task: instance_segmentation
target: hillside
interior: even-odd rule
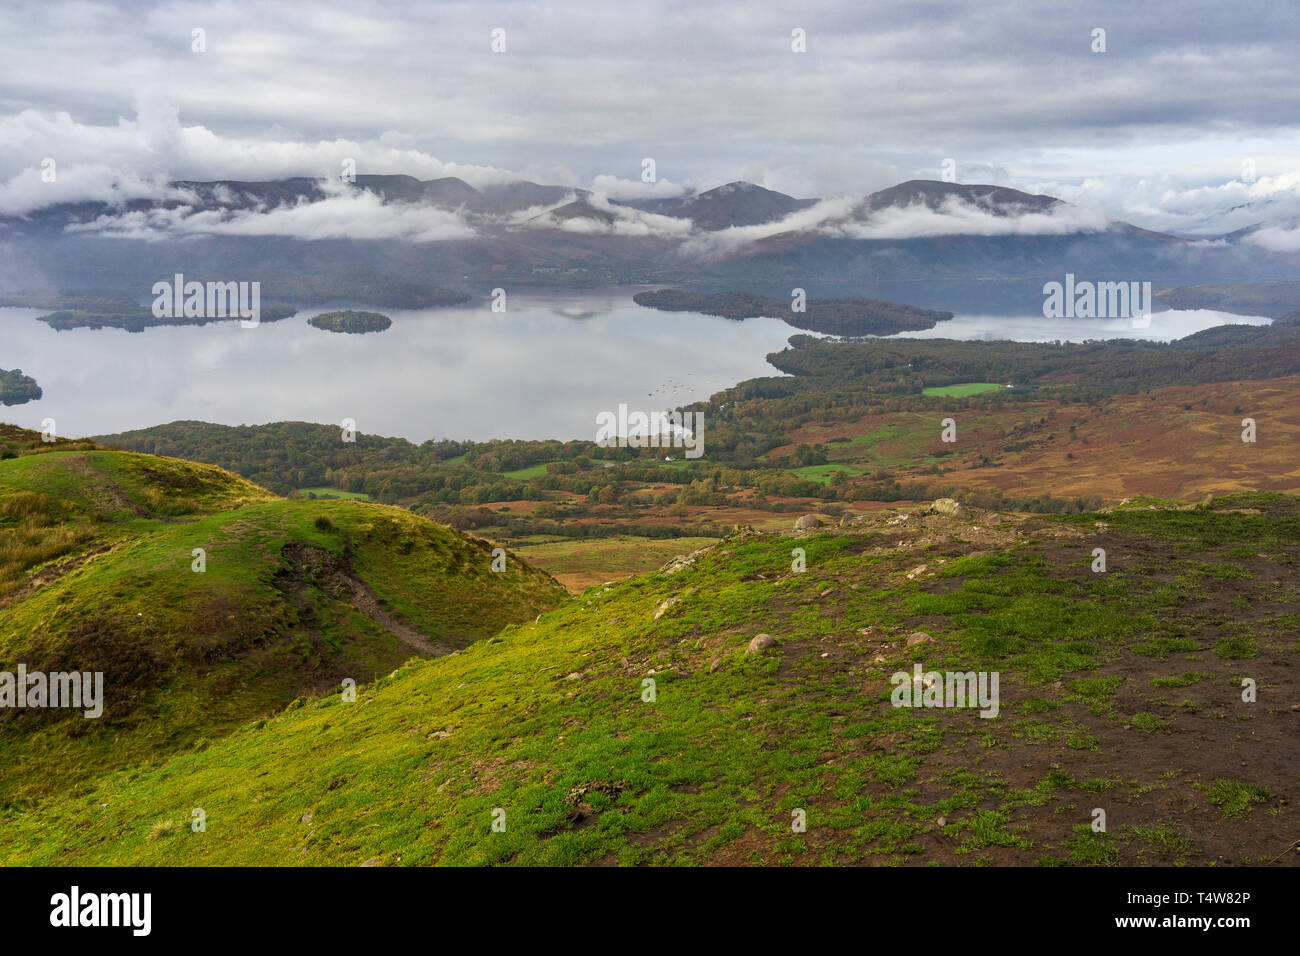
[[[0,711],[0,804],[49,794],[90,772],[145,762],[218,736],[236,724],[277,711],[301,695],[337,689],[345,677],[364,684],[412,657],[450,653],[553,606],[564,592],[553,580],[509,555],[505,572],[492,572],[490,546],[402,510],[353,500],[287,501],[216,467],[74,443],[42,444],[38,435],[7,427],[0,434],[0,665],[11,673],[20,662],[30,671],[103,671],[105,700],[103,717],[91,721],[67,710],[7,709]]]
[[[743,532],[647,576],[586,591],[555,610],[448,657],[415,661],[360,690],[355,704],[325,694],[149,769],[119,772],[4,818],[0,857],[9,864],[338,865],[707,863],[1057,865],[1266,863],[1283,855],[1296,832],[1292,751],[1297,700],[1292,682],[1300,599],[1290,575],[1300,557],[1300,501],[1281,495],[1249,494],[1193,506],[1142,500],[1099,514],[1036,518],[948,508],[879,513],[833,527],[776,536]],[[992,671],[1001,675],[997,714],[986,720],[972,707],[914,709],[891,706],[891,674],[925,670]],[[205,810],[207,832],[189,830],[191,807]],[[746,649],[760,632],[775,640],[755,654]],[[1258,702],[1242,701],[1246,677],[1257,683]],[[1099,547],[1108,553],[1106,573],[1090,568]],[[806,571],[791,567],[794,548],[806,551]],[[1093,832],[1097,808],[1108,814],[1106,832]],[[806,813],[806,833],[791,829],[800,809]]]

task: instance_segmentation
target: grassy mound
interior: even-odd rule
[[[493,573],[491,546],[397,508],[352,501],[283,500],[219,468],[132,453],[48,445],[0,462],[0,670],[104,672],[104,714],[93,721],[67,709],[0,709],[0,802],[48,796],[69,783],[112,768],[139,764],[210,739],[249,719],[276,712],[301,695],[337,689],[344,677],[365,684],[415,656],[447,654],[556,605],[565,592],[553,580],[510,555],[503,572]]]

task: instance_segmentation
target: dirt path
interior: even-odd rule
[[[383,607],[377,595],[362,580],[347,574],[340,574],[352,590],[352,599],[349,603],[358,610],[365,614],[400,640],[423,653],[433,656],[444,656],[451,652],[451,648],[431,641],[422,634],[403,623],[394,615]]]
[[[310,605],[306,593],[308,580],[333,598],[342,601],[362,613],[399,640],[423,654],[432,657],[444,656],[452,652],[454,648],[431,640],[402,621],[384,606],[378,595],[353,572],[349,556],[338,557],[322,549],[298,543],[289,543],[281,552],[289,567],[278,572],[277,585],[297,606]]]

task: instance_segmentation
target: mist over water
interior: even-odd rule
[[[745,379],[779,374],[765,359],[799,331],[776,319],[729,320],[695,313],[660,312],[634,305],[631,290],[512,293],[506,313],[493,313],[485,305],[424,311],[380,309],[394,320],[387,332],[359,335],[329,333],[307,326],[306,319],[328,309],[310,308],[289,319],[243,330],[237,322],[218,322],[199,327],[157,327],[136,334],[115,329],[55,331],[35,319],[43,310],[0,308],[4,368],[20,367],[44,389],[43,400],[0,409],[0,418],[36,430],[45,418],[54,418],[60,436],[108,434],[187,418],[232,425],[297,420],[336,424],[351,417],[360,432],[411,439],[593,439],[596,414],[625,405],[648,412],[690,404]],[[1128,337],[1168,340],[1224,323],[1266,324],[1269,320],[1198,310],[1153,313],[1149,329],[1136,330],[1129,319],[1046,319],[1041,316],[958,315],[934,328],[897,337],[1053,341]]]

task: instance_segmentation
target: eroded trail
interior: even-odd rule
[[[384,606],[378,595],[352,571],[350,557],[346,554],[340,558],[323,549],[291,542],[282,550],[282,557],[289,566],[277,573],[277,586],[300,607],[310,606],[305,590],[309,582],[333,598],[347,603],[405,644],[425,655],[435,657],[450,654],[453,648],[432,640],[402,621]]]

